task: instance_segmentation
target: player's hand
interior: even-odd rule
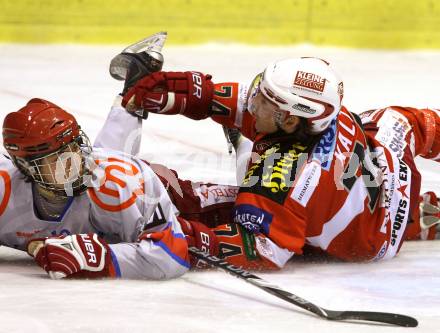
[[[125,94],[121,105],[129,112],[145,119],[147,112],[171,115],[176,114],[181,114],[193,119],[203,119],[209,117],[214,88],[210,75],[205,75],[199,72],[164,72],[163,71],[153,73],[141,79]]]
[[[106,243],[95,234],[77,234],[77,235],[54,237],[34,239],[29,242],[27,246],[27,252],[32,256],[39,266],[43,268],[49,275],[52,279],[71,278],[101,278],[114,276],[114,269],[111,258],[110,249]]]
[[[213,231],[209,228],[201,223],[187,220],[180,217],[177,218],[188,243],[188,247],[194,246],[203,251],[211,255],[218,256],[219,250],[219,243],[217,237]],[[190,259],[191,267],[204,268],[206,265],[204,261],[192,256],[190,252]]]

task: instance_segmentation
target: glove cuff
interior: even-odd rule
[[[214,92],[214,85],[211,80],[212,76],[203,74],[199,72],[185,72],[189,83],[190,84],[188,96],[188,107],[185,107],[184,110],[183,115],[191,119],[195,120],[199,120],[208,118],[211,114],[211,108]]]

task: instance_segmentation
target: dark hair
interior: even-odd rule
[[[308,145],[310,143],[318,141],[322,134],[323,133],[314,134],[310,133],[309,126],[309,125],[306,118],[299,117],[299,123],[294,133],[291,134],[295,141]]]

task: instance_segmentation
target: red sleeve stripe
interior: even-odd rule
[[[188,255],[188,247],[186,239],[184,235],[173,231],[170,226],[163,231],[144,235],[139,239],[151,239],[155,245],[161,248],[175,261],[181,265],[185,267],[190,268],[189,260]]]

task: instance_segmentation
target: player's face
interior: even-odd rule
[[[83,170],[81,152],[79,146],[75,143],[68,145],[62,150],[44,157],[39,164],[39,169],[42,181],[57,188],[62,189],[67,182],[75,181],[82,174]]]
[[[252,99],[252,106],[250,109],[251,113],[254,115],[256,123],[255,126],[257,132],[260,133],[268,133],[268,134],[276,132],[278,129],[275,122],[275,113],[279,110],[278,106],[277,106],[264,97],[264,95],[260,92]]]

